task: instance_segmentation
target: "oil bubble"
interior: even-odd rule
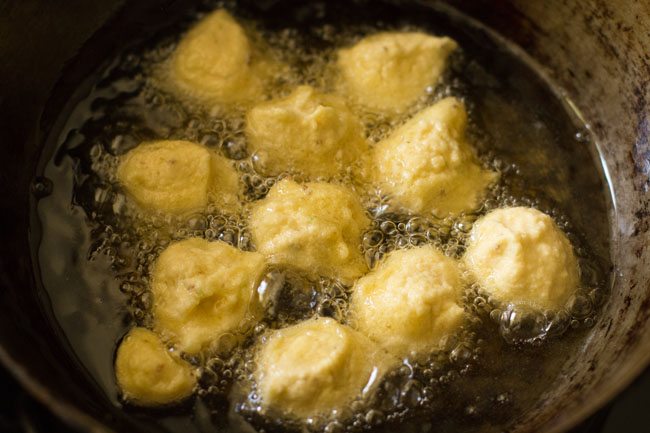
[[[499,330],[503,338],[510,344],[537,343],[544,339],[550,327],[550,325],[545,315],[537,309],[521,304],[509,304],[505,310],[501,313],[499,325]]]

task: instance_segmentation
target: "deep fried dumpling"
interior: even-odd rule
[[[455,334],[463,321],[463,309],[459,306],[463,289],[460,270],[456,261],[447,257],[432,246],[423,246],[417,248],[392,252],[373,270],[355,283],[350,306],[350,318],[356,329],[376,342],[393,354],[401,358],[410,357],[417,359],[440,347],[445,338]]]
[[[331,178],[343,172],[354,163],[367,148],[361,123],[340,97],[322,93],[309,86],[299,86],[288,97],[263,103],[250,110],[247,117],[246,134],[250,145],[258,160],[260,169],[267,175],[276,175],[286,172],[298,172],[312,179],[320,177]]]
[[[580,276],[578,264],[570,241],[555,223],[551,217],[533,208],[514,207],[495,210],[480,219],[474,224],[463,260],[468,270],[481,287],[496,299],[505,303],[522,303],[543,309],[555,309],[563,307],[579,284]]]
[[[221,241],[212,242],[199,238],[192,238],[169,245],[161,254],[155,263],[153,270],[151,287],[154,300],[153,308],[155,328],[167,336],[182,350],[189,353],[195,353],[207,348],[220,350],[218,339],[226,334],[237,334],[243,326],[256,320],[258,313],[254,304],[253,295],[265,269],[265,260],[261,254],[254,252],[245,252]]]
[[[445,68],[448,56],[458,46],[454,41],[446,37],[438,38],[419,32],[384,32],[366,37],[351,47],[339,50],[338,65],[342,80],[342,89],[354,100],[370,109],[386,112],[400,112],[405,110],[424,94],[427,87],[436,84]]]
[[[238,203],[239,183],[237,173],[230,162],[202,145],[186,141],[161,140],[141,144],[123,156],[117,171],[117,177],[129,196],[143,208],[150,211],[161,211],[167,213],[180,214],[204,209],[211,200],[225,206],[232,206]]]
[[[379,382],[394,360],[364,336],[330,318],[321,318],[309,320],[296,325],[273,332],[259,350],[257,360],[256,378],[263,406],[286,415],[303,419],[319,415],[327,416],[336,410],[340,410],[355,399],[367,396]]]
[[[265,85],[277,66],[254,47],[243,29],[226,10],[220,9],[203,18],[183,37],[171,58],[169,76],[173,86],[183,95],[187,95],[206,104],[231,105],[251,102],[263,96]]]
[[[250,228],[257,251],[266,256],[271,263],[286,265],[293,267],[314,276],[327,276],[349,282],[361,275],[368,269],[359,248],[362,233],[370,223],[359,201],[353,192],[343,186],[325,183],[311,183],[299,184],[291,180],[286,179],[275,184],[267,196],[253,205],[250,220]]]
[[[125,399],[139,405],[150,406],[170,404],[182,400],[191,394],[196,383],[196,379],[191,365],[167,349],[157,335],[144,328],[134,328],[123,339],[118,349],[115,364],[116,379]]]
[[[427,214],[432,213],[439,217],[443,217],[473,210],[478,206],[485,193],[487,187],[497,179],[498,175],[481,167],[465,137],[467,116],[463,103],[455,98],[445,98],[428,108],[420,112],[394,131],[385,139],[378,143],[373,152],[373,169],[374,181],[389,196],[393,203],[409,212]]]

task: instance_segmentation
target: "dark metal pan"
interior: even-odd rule
[[[565,431],[609,401],[647,366],[650,358],[650,108],[650,4],[646,1],[565,0],[552,3],[520,0],[504,1],[448,1],[451,5],[502,34],[547,68],[545,73],[561,86],[585,116],[597,139],[608,179],[617,198],[611,210],[611,256],[615,266],[615,280],[612,292],[582,350],[566,361],[561,379],[515,427],[513,431]],[[92,1],[22,1],[0,1],[0,182],[2,193],[0,200],[0,306],[0,359],[28,390],[64,420],[84,431],[143,431],[143,425],[112,405],[70,355],[65,338],[54,325],[47,298],[38,290],[38,276],[30,246],[41,235],[28,209],[46,186],[35,182],[33,177],[44,140],[55,119],[56,109],[67,102],[67,95],[59,90],[82,80],[124,41],[170,20],[187,7],[187,2],[104,0]],[[256,5],[274,3],[268,0]]]

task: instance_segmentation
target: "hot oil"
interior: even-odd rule
[[[473,286],[463,295],[468,325],[425,363],[407,363],[387,376],[372,399],[353,403],[347,420],[316,420],[306,429],[330,431],[394,431],[397,425],[409,431],[501,431],[541,401],[561,373],[564,360],[578,350],[607,293],[607,213],[602,180],[589,149],[588,130],[581,126],[534,71],[505,47],[456,15],[416,8],[395,14],[387,4],[367,12],[362,6],[348,6],[358,12],[341,15],[333,5],[315,4],[258,11],[226,5],[266,42],[273,54],[291,67],[273,82],[271,96],[285,96],[298,84],[310,84],[325,91],[334,90],[333,65],[335,50],[377,30],[421,30],[453,37],[461,46],[441,84],[428,90],[408,114],[392,118],[353,107],[360,115],[372,143],[380,140],[415,111],[448,94],[462,98],[470,111],[470,139],[484,165],[500,172],[501,178],[477,212],[446,219],[395,213],[380,191],[362,196],[373,226],[363,235],[361,249],[371,269],[391,250],[433,243],[455,259],[462,255],[473,221],[493,208],[517,205],[533,206],[552,215],[574,244],[581,265],[583,284],[565,310],[551,313],[500,304]],[[159,72],[173,51],[181,31],[173,28],[163,40],[145,40],[106,65],[89,95],[68,116],[56,153],[43,174],[53,182],[54,194],[41,200],[38,209],[44,235],[39,252],[42,277],[58,319],[78,358],[115,404],[122,405],[113,379],[112,362],[116,343],[132,325],[151,326],[152,297],[148,289],[150,267],[162,250],[172,242],[194,236],[223,241],[247,251],[253,249],[245,213],[236,216],[212,207],[203,212],[179,218],[141,212],[116,184],[115,171],[119,157],[143,141],[171,138],[200,142],[234,161],[246,190],[241,200],[246,204],[264,197],[279,177],[269,178],[257,173],[255,157],[246,148],[243,110],[206,110],[191,102],[181,101],[161,87]],[[265,320],[250,330],[246,341],[227,356],[189,356],[200,377],[195,399],[179,408],[152,412],[124,405],[136,417],[179,431],[269,431],[301,430],[305,426],[260,415],[252,377],[254,365],[253,343],[270,331],[319,314],[345,321],[350,288],[330,279],[312,280],[290,269],[271,268],[260,284],[258,300],[266,309]],[[350,183],[345,175],[338,182]]]

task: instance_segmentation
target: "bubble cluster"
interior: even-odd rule
[[[386,212],[387,206],[380,201],[375,201],[370,209],[370,214],[373,218],[371,228],[365,232],[362,239],[361,250],[365,257],[369,268],[373,268],[384,255],[394,250],[416,247],[427,244],[434,245],[450,257],[457,258],[461,257],[464,251],[466,238],[477,216],[476,214],[468,214],[440,219],[433,217],[416,216]]]
[[[474,285],[466,290],[464,297],[465,302],[476,317],[489,326],[494,327],[506,342],[513,345],[540,345],[549,338],[558,337],[565,333],[568,329],[589,328],[593,326],[596,318],[598,302],[602,302],[602,289],[598,288],[580,287],[561,309],[543,311],[525,304],[509,303],[501,303]]]

